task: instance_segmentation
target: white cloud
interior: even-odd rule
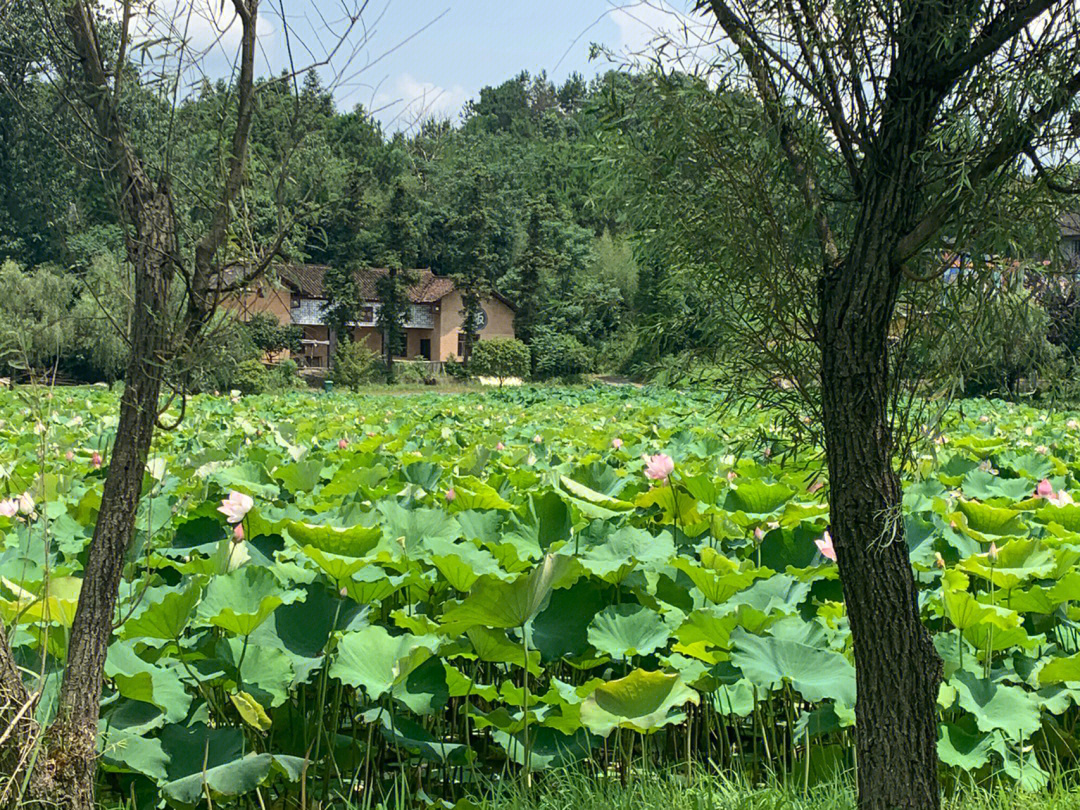
[[[242,31],[242,26],[231,2],[218,0],[161,0],[161,2],[135,3],[132,30],[133,50],[147,42],[151,45],[144,52],[157,66],[152,70],[171,69],[182,63],[187,79],[193,78],[192,74],[227,75],[238,54]],[[257,72],[263,72],[274,60],[278,50],[276,26],[271,15],[264,13],[259,15],[256,25],[257,45]],[[122,6],[117,0],[110,0],[103,5],[106,12],[119,20]]]
[[[428,118],[455,118],[469,97],[468,92],[460,85],[456,84],[449,88],[443,87],[433,82],[419,80],[407,71],[398,75],[394,80],[392,88],[375,92],[370,108],[389,130],[407,129]]]
[[[713,19],[701,12],[681,11],[666,0],[636,0],[632,2],[609,0],[612,7],[609,16],[617,27],[619,40],[615,55],[631,61],[652,58],[658,44],[667,43],[664,54],[664,61],[673,67],[676,63],[698,62],[715,52],[715,39],[713,35]],[[689,9],[690,3],[682,3],[684,8]]]

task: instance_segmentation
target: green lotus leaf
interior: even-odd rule
[[[536,771],[567,767],[586,758],[591,754],[592,748],[589,734],[582,729],[569,735],[550,727],[542,726],[529,730],[529,770]],[[492,738],[506,753],[510,760],[521,766],[525,767],[525,742],[523,733],[512,734],[495,728],[492,732]]]
[[[649,655],[666,645],[670,634],[670,630],[662,615],[640,604],[622,604],[609,606],[595,615],[588,629],[588,641],[600,652],[609,655],[618,660],[626,659],[636,655]]]
[[[302,549],[305,556],[313,561],[323,571],[337,583],[349,580],[356,572],[368,565],[370,561],[365,559],[359,559],[354,556],[345,556],[328,552],[311,545],[305,545]]]
[[[609,535],[601,542],[590,546],[581,553],[578,559],[585,570],[611,584],[620,584],[638,565],[651,569],[667,564],[675,554],[673,538],[667,530],[654,535],[642,529],[627,526],[619,529]]]
[[[1038,682],[1042,685],[1054,685],[1069,682],[1080,682],[1080,652],[1071,656],[1055,657],[1045,659],[1043,664],[1038,671]]]
[[[513,509],[513,505],[507,501],[491,486],[473,477],[468,477],[454,483],[455,498],[449,505],[449,509],[453,512],[472,510],[480,511],[487,510],[498,510],[505,511]]]
[[[1016,538],[1004,543],[999,549],[996,561],[992,560],[989,555],[975,555],[962,560],[957,567],[962,570],[994,583],[998,587],[1007,590],[1017,588],[1030,580],[1045,577],[1055,569],[1056,561],[1052,550],[1043,545],[1038,538]]]
[[[779,510],[795,495],[795,491],[782,483],[768,483],[756,478],[740,478],[730,489],[725,500],[724,509],[733,512],[739,511],[754,515],[769,515]]]
[[[1023,500],[1031,494],[1034,486],[1031,480],[1027,478],[1001,478],[985,470],[974,469],[965,476],[961,489],[965,497],[984,501],[999,498],[1015,501]]]
[[[756,687],[765,690],[781,688],[786,681],[809,702],[831,699],[851,707],[855,706],[855,669],[842,654],[795,638],[782,638],[752,635],[742,628],[735,628],[731,635],[732,650],[731,660]]]
[[[381,734],[390,743],[424,759],[429,762],[452,765],[468,765],[475,757],[475,753],[466,745],[439,740],[421,726],[408,718],[389,714],[376,709],[364,715],[364,722],[369,723],[377,722]]]
[[[170,759],[165,752],[159,739],[141,736],[133,731],[108,729],[102,736],[100,742],[101,761],[104,770],[143,774],[159,784],[168,781],[167,768]]]
[[[960,706],[973,715],[980,731],[986,732],[1000,730],[1012,741],[1022,741],[1040,728],[1040,705],[1038,697],[1018,687],[983,679],[970,672],[961,670],[946,683],[955,690]]]
[[[577,575],[578,566],[573,558],[548,554],[528,575],[523,575],[509,583],[488,576],[479,580],[462,603],[451,608],[444,614],[443,623],[463,629],[477,625],[495,628],[521,627],[542,609],[553,588],[569,586]]]
[[[961,500],[957,502],[957,510],[966,517],[968,527],[972,530],[981,534],[1000,536],[1009,535],[1026,535],[1028,530],[1022,519],[1022,514],[1019,510],[993,506],[975,501]]]
[[[109,646],[105,664],[105,676],[113,681],[119,694],[130,699],[151,704],[162,710],[168,722],[178,722],[185,717],[192,700],[175,669],[146,662],[135,653],[134,642],[120,641]]]
[[[682,720],[685,715],[676,711],[687,703],[699,704],[699,695],[675,675],[636,669],[627,676],[598,686],[581,704],[581,721],[591,732],[605,737],[616,728],[625,728],[646,733]]]
[[[372,700],[377,699],[405,680],[439,648],[440,640],[433,636],[415,636],[408,634],[393,636],[384,628],[379,626],[369,626],[357,631],[345,633],[338,644],[337,655],[329,670],[329,674],[350,686],[364,688]]]
[[[494,663],[511,664],[520,667],[525,666],[525,651],[521,644],[510,641],[504,629],[476,626],[468,629],[466,634],[479,660]],[[540,675],[540,653],[536,650],[529,650],[529,671],[535,675]]]
[[[463,593],[468,592],[481,576],[489,576],[502,579],[507,577],[494,556],[487,549],[478,548],[471,542],[453,542],[441,540],[428,542],[430,550],[429,560],[449,584],[456,590]]]
[[[150,589],[144,600],[144,608],[126,621],[121,629],[124,638],[141,638],[167,640],[179,639],[191,620],[201,595],[201,588],[193,581],[183,590],[165,589]]]
[[[264,568],[245,565],[227,574],[214,577],[207,587],[198,610],[199,617],[204,621],[237,635],[249,635],[281,605],[296,601],[304,595],[302,590],[284,590],[271,572]]]
[[[940,727],[937,749],[939,758],[947,765],[967,771],[972,771],[986,765],[994,748],[995,733],[982,733],[945,722]]]
[[[282,523],[281,530],[302,548],[310,546],[327,553],[344,557],[362,557],[374,549],[382,536],[382,530],[377,527],[354,526],[344,527],[316,524],[295,520],[287,520]]]
[[[274,757],[268,753],[250,754],[167,783],[162,786],[162,792],[168,797],[185,804],[194,805],[204,800],[208,792],[215,796],[238,796],[253,790],[264,782],[270,771]]]
[[[565,475],[558,478],[560,486],[569,494],[582,501],[617,512],[628,511],[634,508],[634,504],[597,491]]]

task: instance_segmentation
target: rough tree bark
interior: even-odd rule
[[[830,522],[853,636],[857,682],[857,751],[859,810],[938,810],[937,697],[943,666],[921,621],[902,519],[902,490],[895,466],[890,407],[889,335],[906,266],[943,233],[958,239],[957,212],[1021,154],[1037,154],[1032,141],[1080,93],[1080,50],[1074,18],[1064,0],[1022,0],[973,6],[951,0],[912,3],[869,0],[859,5],[761,0],[750,3],[699,0],[710,9],[746,67],[746,75],[771,124],[820,241],[822,261],[818,284],[821,409],[830,481]],[[927,155],[941,150],[933,136],[951,121],[997,121],[1012,121],[999,131],[987,123],[987,142],[948,155],[964,182],[946,193],[926,179]],[[1013,83],[1032,76],[1043,92],[1013,120],[1000,111],[999,65],[991,63],[1000,50],[1006,53]],[[839,187],[855,219],[838,237],[819,189],[815,156],[828,149],[833,193]],[[1048,88],[1045,67],[1051,60],[1065,67]],[[1058,14],[1033,33],[1027,26],[1048,12]],[[816,125],[799,130],[810,110]]]
[[[111,638],[120,578],[133,533],[146,463],[160,411],[159,399],[166,369],[177,346],[192,342],[214,312],[220,292],[220,276],[213,261],[227,234],[233,203],[241,187],[251,120],[257,0],[233,0],[243,28],[238,86],[237,119],[223,190],[207,231],[196,247],[193,270],[186,274],[187,306],[180,334],[175,334],[169,319],[170,286],[176,271],[184,271],[178,247],[178,226],[167,182],[153,183],[130,140],[118,109],[119,88],[110,84],[90,8],[80,0],[66,6],[63,13],[82,75],[77,97],[91,111],[104,156],[119,190],[121,219],[127,224],[126,250],[133,272],[135,291],[130,336],[131,350],[117,428],[97,521],[88,551],[55,720],[44,732],[32,718],[33,698],[24,687],[5,635],[0,627],[0,735],[0,766],[9,778],[0,792],[0,806],[94,810],[98,731],[104,664]],[[125,3],[125,24],[130,23],[130,7]]]

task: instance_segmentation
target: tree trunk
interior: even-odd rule
[[[889,264],[887,251],[854,247],[846,263],[825,274],[821,287],[822,404],[830,481],[830,522],[854,644],[858,696],[856,710],[858,798],[860,810],[936,810],[941,805],[937,777],[937,695],[943,667],[919,615],[916,589],[907,549],[901,505],[902,489],[892,458],[893,445],[888,410],[888,329],[894,310],[900,275]]]
[[[68,658],[61,690],[57,718],[45,734],[45,756],[39,758],[39,767],[46,770],[47,795],[31,796],[42,806],[93,810],[100,698],[106,652],[111,638],[120,578],[132,537],[147,458],[158,415],[159,394],[169,354],[168,294],[176,253],[172,209],[166,191],[159,191],[153,199],[144,200],[128,252],[135,266],[135,301],[131,351],[117,430],[99,512],[82,579],[82,590],[71,630]]]

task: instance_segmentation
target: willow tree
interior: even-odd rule
[[[267,83],[255,80],[260,0],[231,0],[239,38],[233,55],[231,85],[210,138],[216,145],[215,161],[185,161],[174,154],[175,123],[186,102],[180,90],[200,72],[200,57],[184,33],[195,16],[213,14],[206,5],[182,3],[159,15],[153,4],[120,0],[108,14],[90,0],[63,0],[19,5],[21,14],[0,18],[0,24],[25,27],[26,8],[33,9],[36,28],[45,39],[44,56],[31,67],[40,80],[54,83],[86,131],[90,152],[70,153],[70,160],[89,162],[105,181],[124,233],[134,291],[132,312],[126,336],[129,356],[115,437],[93,536],[86,556],[54,720],[44,729],[34,718],[40,691],[27,689],[1,624],[0,628],[0,806],[94,808],[99,716],[106,652],[112,638],[118,590],[131,541],[151,442],[158,426],[174,427],[177,410],[169,406],[183,399],[184,358],[206,349],[204,339],[220,303],[262,276],[279,252],[305,205],[286,196],[293,174],[289,161],[304,135],[305,122],[298,116],[282,135],[292,140],[273,166],[263,166],[277,192],[275,232],[258,241],[241,192],[253,184],[248,147],[261,92],[284,85],[300,96],[295,69]],[[131,85],[155,88],[166,125],[159,143],[138,142],[130,95]],[[359,20],[358,11],[335,21],[334,52]],[[142,74],[129,56],[141,53]]]
[[[920,619],[901,515],[902,490],[896,466],[895,404],[890,345],[903,290],[941,278],[958,249],[982,240],[1025,215],[1021,190],[1042,183],[1060,189],[1080,80],[1080,10],[1072,0],[865,0],[706,0],[697,9],[715,20],[718,52],[738,88],[756,101],[782,162],[777,175],[763,180],[783,186],[798,211],[793,222],[759,222],[762,232],[775,227],[785,243],[811,238],[815,255],[810,265],[758,267],[769,283],[795,276],[805,283],[810,302],[789,302],[809,315],[790,337],[814,345],[817,366],[803,382],[818,396],[829,478],[830,520],[854,643],[858,691],[857,740],[859,806],[865,810],[938,808],[937,699],[943,665]]]

